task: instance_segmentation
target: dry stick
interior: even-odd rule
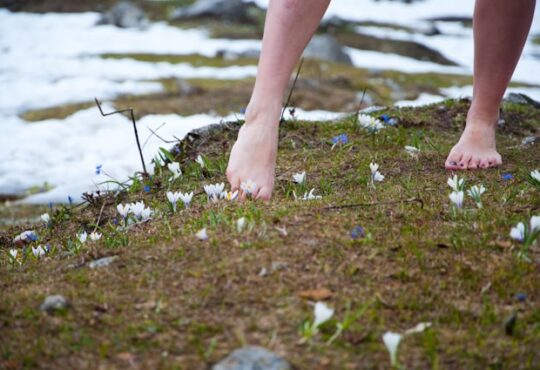
[[[93,232],[96,232],[98,227],[99,227],[99,223],[101,219],[102,215],[106,202],[104,199],[98,218],[94,229]]]
[[[418,202],[423,209],[424,203],[422,199],[418,198],[410,198],[408,199],[404,199],[400,200],[383,202],[363,203],[349,204],[334,206],[330,206],[321,208],[321,210],[332,210],[352,208],[366,207],[382,205],[390,205],[402,203],[413,203]]]
[[[100,103],[98,99],[96,98],[95,97],[95,101],[99,109],[102,116],[107,116],[115,114],[119,114],[127,112],[129,112],[131,117],[137,145],[141,160],[143,169],[143,175],[148,175],[146,168],[140,143],[133,110],[134,109],[130,108],[122,110],[112,111],[114,112],[104,113],[103,111]]]
[[[299,67],[298,67],[293,84],[290,91],[286,102],[283,108],[282,113],[280,119],[280,123],[284,121],[283,117],[292,97],[293,92],[300,73],[304,61],[303,57],[300,61]]]
[[[358,106],[358,109],[355,116],[355,124],[358,124],[358,117],[360,113],[361,107],[362,104],[367,90],[367,88],[364,88],[361,99]]]

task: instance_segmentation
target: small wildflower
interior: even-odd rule
[[[39,258],[45,255],[46,253],[45,249],[40,245],[36,248],[32,247],[32,254],[35,256],[33,257]]]
[[[511,229],[510,236],[511,238],[520,242],[523,242],[525,239],[525,225],[521,222],[519,222],[516,226]]]
[[[393,367],[397,367],[398,363],[397,357],[399,344],[404,335],[392,332],[386,332],[382,338],[385,345],[390,355],[391,365]]]
[[[515,299],[520,302],[525,302],[527,298],[527,294],[525,293],[518,293],[515,295]]]
[[[97,165],[95,169],[95,171],[96,175],[100,175],[102,171],[102,164],[98,165]]]
[[[318,195],[315,195],[315,190],[313,187],[309,192],[305,192],[303,196],[299,198],[297,196],[295,192],[293,190],[293,195],[295,199],[296,200],[300,199],[301,200],[317,200],[322,199],[322,196]]]
[[[363,238],[365,235],[365,231],[363,227],[356,225],[351,232],[351,238],[357,240],[355,239]]]
[[[344,145],[348,143],[348,136],[345,134],[340,134],[331,138],[331,141],[333,145],[343,144]]]
[[[16,259],[18,254],[18,250],[14,249],[10,249],[9,252],[10,256],[14,259]]]
[[[180,199],[184,204],[185,208],[189,208],[191,202],[194,194],[193,192],[189,193],[181,193],[181,192],[179,193]]]
[[[535,180],[540,183],[540,172],[539,170],[535,170],[531,172],[530,173],[531,178]]]
[[[236,223],[238,233],[241,233],[243,231],[246,221],[245,217],[242,217],[238,219]]]
[[[404,148],[405,150],[411,157],[416,158],[417,158],[420,151],[417,147],[411,146],[405,146]]]
[[[464,192],[462,191],[453,191],[449,196],[451,202],[457,209],[461,209],[463,204],[464,194]]]
[[[88,235],[91,241],[97,241],[101,239],[102,235],[101,233],[94,231]]]
[[[136,216],[134,217],[140,218],[142,213],[145,208],[145,205],[143,201],[138,201],[140,202],[135,202],[128,204],[130,212],[131,212]]]
[[[181,167],[180,169],[180,164],[177,162],[173,162],[168,164],[168,168],[169,170],[172,174],[170,181],[173,181],[179,178],[182,174]]]
[[[504,181],[508,181],[513,179],[515,177],[510,173],[504,173],[506,174],[502,174],[501,176]]]
[[[476,185],[472,186],[468,191],[467,189],[467,195],[472,198],[475,202],[478,208],[482,208],[481,195],[486,191],[485,187],[481,184],[480,185]]]
[[[37,240],[38,236],[35,232],[31,230],[28,230],[23,232],[17,236],[13,239],[13,243],[18,244],[23,244],[30,243]]]
[[[376,133],[380,130],[384,128],[384,124],[379,120],[371,116],[361,113],[358,116],[358,121],[359,125],[367,130],[371,133]]]
[[[297,173],[293,175],[293,181],[298,184],[303,184],[305,181],[306,177],[306,173],[305,171],[301,173]]]
[[[130,211],[130,207],[129,204],[124,205],[122,204],[118,204],[117,206],[117,210],[123,219],[125,219],[127,218]]]
[[[87,234],[84,230],[83,232],[78,234],[77,237],[77,238],[81,244],[84,244],[86,242],[87,238]]]
[[[431,327],[433,325],[429,322],[421,322],[414,327],[405,331],[404,335],[412,335],[410,334],[420,333]]]
[[[47,227],[50,225],[51,221],[50,215],[47,213],[45,213],[40,216],[41,219]]]
[[[540,216],[532,216],[530,220],[530,227],[531,233],[536,233],[534,232],[540,231]]]
[[[204,229],[199,230],[196,234],[197,239],[204,241],[208,239],[208,236],[206,228],[202,228]]]
[[[232,192],[228,191],[230,192],[225,191],[221,192],[220,197],[220,199],[231,201],[235,200],[238,196],[239,193],[237,189],[236,191]]]
[[[384,180],[384,176],[378,171],[379,165],[376,163],[371,162],[369,166],[370,167],[371,175],[371,185],[374,187],[375,182],[381,182]]]
[[[462,178],[460,178],[456,175],[455,174],[452,178],[448,178],[447,183],[450,188],[455,192],[463,191],[464,189],[464,179]]]
[[[151,190],[151,186],[149,185],[145,185],[144,188],[144,192],[149,193]]]
[[[200,155],[198,155],[196,159],[196,162],[201,166],[199,167],[203,168],[205,167],[205,163],[203,157]]]
[[[68,196],[68,201],[71,206],[73,203],[73,198],[70,196]]]
[[[211,201],[216,202],[219,198],[224,189],[224,183],[218,183],[216,184],[204,185],[204,189],[207,195],[209,201]]]
[[[176,211],[176,205],[179,199],[180,199],[181,193],[179,192],[174,192],[168,191],[166,194],[167,198],[170,203],[172,207],[173,213],[177,212]]]
[[[324,303],[322,302],[317,302],[314,306],[314,317],[313,328],[316,329],[325,322],[329,320],[333,315],[335,310],[329,307]]]
[[[140,214],[140,216],[138,217],[141,221],[145,221],[150,220],[153,214],[153,210],[149,208],[144,208]]]
[[[241,189],[245,194],[249,196],[253,195],[257,188],[257,184],[253,181],[249,179],[241,183]]]

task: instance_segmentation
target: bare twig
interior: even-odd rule
[[[282,113],[280,118],[280,122],[284,122],[284,115],[286,110],[290,103],[291,98],[299,76],[304,60],[304,58],[303,57],[300,61],[294,80],[292,85],[286,102],[283,108]]]
[[[99,224],[101,220],[102,215],[106,202],[106,201],[104,198],[102,206],[100,210],[96,224],[94,229],[93,232],[97,232],[96,231],[99,226]]]
[[[390,205],[404,203],[419,203],[421,208],[423,208],[424,204],[423,200],[419,198],[410,198],[408,199],[404,199],[392,201],[383,202],[363,203],[349,204],[334,206],[323,207],[321,210],[333,210],[353,208],[367,207],[383,205]]]
[[[155,136],[163,142],[167,144],[169,144],[177,142],[176,140],[166,140],[157,134],[157,131],[165,125],[166,123],[164,122],[163,124],[156,128],[156,130],[152,130],[151,128],[147,127],[148,129],[151,133],[148,137],[143,144],[143,149],[151,138],[153,137],[151,136]]]
[[[364,100],[367,89],[368,88],[364,88],[361,99],[358,106],[358,109],[355,116],[355,124],[358,124],[358,117],[360,113],[361,107]]]
[[[141,147],[135,119],[134,112],[132,108],[125,109],[123,110],[119,110],[107,113],[104,113],[102,109],[101,105],[98,99],[96,98],[95,97],[95,101],[99,109],[102,116],[107,116],[115,114],[119,114],[129,112],[132,122],[136,140],[137,146],[139,151],[140,157],[142,164],[143,169],[143,173],[145,176],[148,175],[145,164]]]

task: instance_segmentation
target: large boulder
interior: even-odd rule
[[[286,360],[274,353],[262,347],[248,346],[236,350],[224,359],[212,367],[212,370],[291,370],[291,366]]]
[[[351,65],[352,61],[349,55],[345,52],[344,48],[333,36],[327,35],[315,35],[307,46],[303,54],[304,57],[309,58]]]
[[[197,0],[194,4],[176,9],[171,15],[171,20],[176,21],[203,18],[213,18],[237,22],[251,22],[253,19],[253,14],[252,10],[256,5],[250,2],[245,2],[242,0]]]
[[[103,14],[101,19],[96,23],[99,25],[114,25],[121,28],[144,28],[148,26],[149,22],[143,10],[132,2],[128,1],[121,1],[108,11]]]

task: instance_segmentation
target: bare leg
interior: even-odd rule
[[[445,167],[452,170],[463,169],[488,168],[502,164],[502,159],[496,149],[495,133],[498,120],[500,103],[519,59],[529,31],[533,16],[535,5],[535,0],[476,0],[473,25],[475,47],[473,100],[467,116],[466,127],[458,143],[453,147],[445,163]]]
[[[251,180],[257,184],[257,190],[253,197],[268,200],[271,196],[274,184],[278,137],[279,121],[284,93],[293,69],[303,51],[316,29],[331,0],[271,0],[268,8],[256,81],[252,95],[246,111],[246,122],[240,130],[237,140],[232,149],[227,170],[227,176],[232,189],[238,189],[242,181]]]

